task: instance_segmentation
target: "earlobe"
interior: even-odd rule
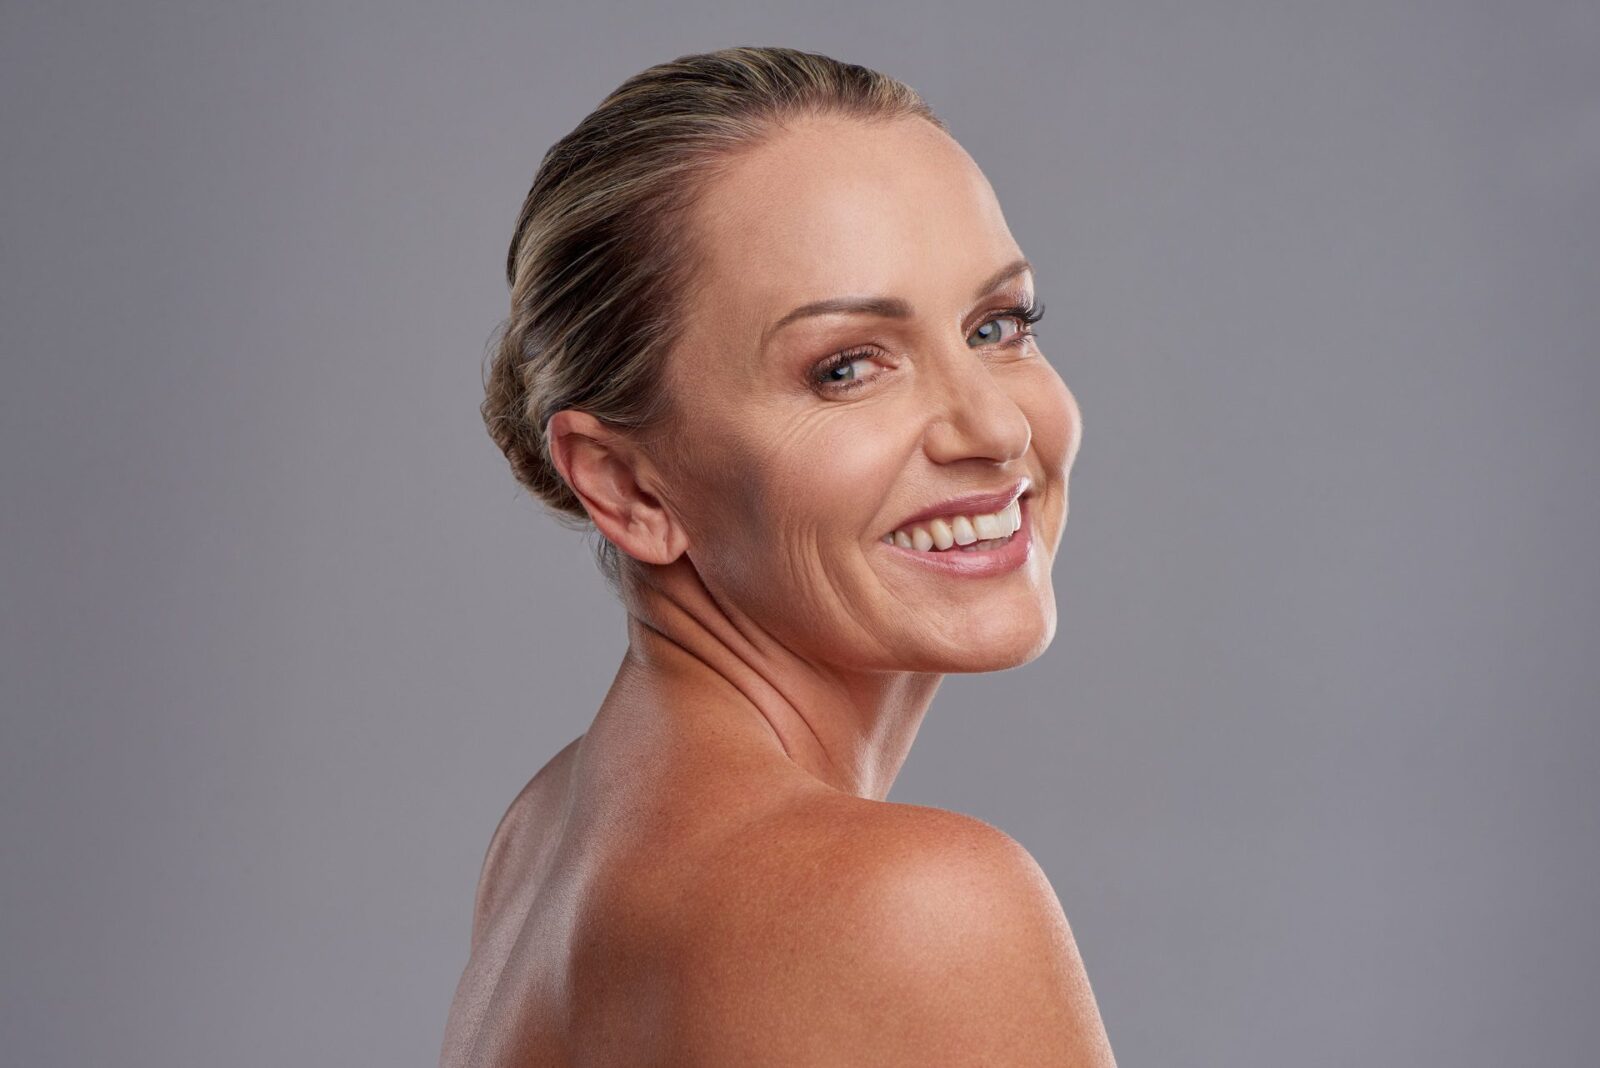
[[[662,564],[673,562],[686,548],[680,527],[658,497],[640,485],[639,470],[649,462],[631,441],[587,412],[567,408],[552,415],[545,428],[553,464],[583,505],[599,532],[622,552],[645,563]]]

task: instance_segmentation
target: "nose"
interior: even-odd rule
[[[936,395],[930,399],[934,414],[924,431],[924,450],[932,461],[945,464],[977,456],[1002,464],[1024,457],[1031,443],[1031,425],[1024,411],[999,377],[984,364],[982,355],[964,344],[947,359],[938,360]]]

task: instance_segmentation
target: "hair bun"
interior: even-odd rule
[[[687,217],[708,168],[726,155],[760,139],[778,119],[818,110],[872,119],[916,116],[946,128],[913,89],[886,75],[816,53],[778,47],[738,47],[678,57],[631,76],[544,155],[521,210],[505,262],[513,299],[485,376],[481,416],[516,477],[564,524],[589,526],[587,510],[550,461],[544,430],[550,414],[573,407],[627,433],[662,428],[672,417],[664,374],[665,358],[681,332],[680,302],[694,271],[696,255]],[[615,546],[601,538],[596,557],[613,588],[619,587],[622,559]]]

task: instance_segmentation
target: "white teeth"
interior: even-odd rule
[[[1001,514],[1004,520],[1002,524],[1002,536],[1008,536],[1018,530],[1021,526],[1020,499],[1011,502]]]
[[[935,518],[882,536],[885,543],[922,552],[948,550],[954,547],[970,547],[980,542],[1003,541],[1021,528],[1020,499],[997,512],[971,516],[954,516]]]

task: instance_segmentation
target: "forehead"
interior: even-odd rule
[[[825,115],[797,121],[742,155],[704,191],[693,220],[702,242],[701,281],[715,293],[716,305],[743,318],[775,318],[795,303],[847,294],[904,295],[916,303],[918,294],[953,293],[970,300],[973,285],[1019,254],[991,188],[974,161],[950,136],[921,118],[869,121]]]

